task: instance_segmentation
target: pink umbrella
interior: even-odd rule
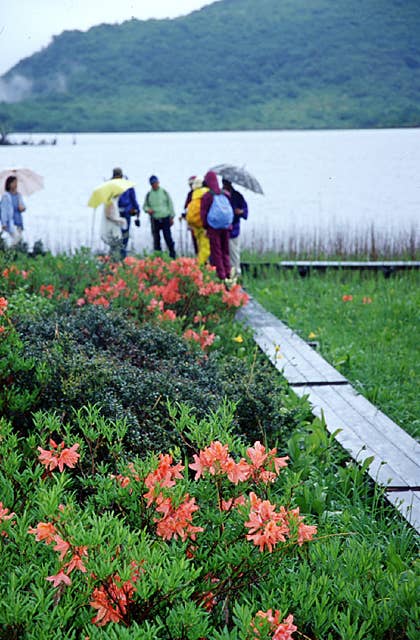
[[[10,176],[16,176],[18,183],[18,192],[25,196],[29,196],[35,192],[44,188],[44,178],[33,171],[33,170],[25,168],[19,168],[17,169],[6,169],[0,171],[0,194],[4,193],[6,179]]]

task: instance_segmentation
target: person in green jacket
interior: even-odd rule
[[[147,193],[143,206],[143,210],[150,215],[154,247],[154,251],[161,251],[161,241],[160,232],[163,232],[164,239],[168,249],[170,257],[176,259],[175,246],[171,231],[171,227],[174,223],[175,213],[173,203],[171,198],[167,191],[161,187],[158,177],[153,175],[148,179],[152,189]]]

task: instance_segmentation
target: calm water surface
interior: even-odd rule
[[[187,190],[187,177],[193,174],[204,174],[209,167],[224,162],[246,166],[261,182],[266,195],[262,196],[243,190],[250,209],[249,221],[243,224],[243,244],[257,249],[275,247],[277,242],[299,237],[327,236],[342,232],[348,236],[367,234],[373,223],[378,233],[392,238],[407,234],[418,224],[420,208],[420,129],[390,130],[283,132],[157,133],[97,134],[57,134],[57,145],[0,147],[0,169],[28,166],[45,177],[45,189],[26,199],[25,238],[30,246],[39,238],[53,252],[84,246],[100,249],[104,248],[99,236],[100,208],[95,213],[85,205],[94,187],[110,177],[114,166],[121,166],[128,177],[136,183],[136,191],[141,205],[148,188],[148,176],[153,173],[158,175],[162,185],[171,193],[178,213],[182,211]],[[131,248],[136,251],[148,250],[152,247],[149,220],[142,214],[142,227],[132,229]],[[176,219],[174,235],[179,253],[191,250],[185,224]],[[51,134],[31,136],[34,142],[55,137]],[[20,134],[15,139],[28,138]]]

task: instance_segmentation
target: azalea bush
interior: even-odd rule
[[[217,311],[217,325],[212,325],[212,331],[197,328],[193,320],[208,321],[207,316],[196,313],[198,291],[192,283],[192,293],[186,303],[195,316],[182,315],[174,320],[162,319],[154,307],[142,320],[135,306],[131,307],[125,296],[110,297],[110,304],[96,304],[97,299],[78,305],[78,291],[64,298],[46,285],[37,293],[31,291],[25,269],[9,268],[7,278],[7,330],[1,339],[0,346],[8,355],[4,365],[10,378],[9,364],[25,369],[13,376],[13,385],[4,384],[0,389],[4,415],[14,420],[20,432],[30,431],[33,411],[40,409],[57,409],[65,416],[88,403],[100,404],[103,416],[115,419],[124,416],[129,426],[125,446],[137,454],[181,443],[169,420],[167,400],[188,402],[198,417],[203,417],[208,410],[215,410],[224,396],[236,403],[235,423],[237,431],[251,438],[264,438],[267,431],[288,434],[302,418],[309,418],[308,404],[292,395],[281,377],[273,372],[253,343],[251,333],[232,319],[233,307],[222,301],[236,292],[221,291],[211,271],[201,277],[197,266],[189,259],[186,268],[183,261],[177,267],[192,272],[198,280],[209,279],[209,288],[216,287],[217,291],[209,296],[203,294],[203,304]],[[174,268],[163,261],[154,259],[135,263],[137,269],[155,276],[156,270]],[[124,287],[117,287],[117,292],[138,292],[141,282],[135,281]],[[103,279],[103,264],[100,260],[96,278]],[[20,408],[18,413],[10,398],[12,390]],[[104,268],[119,271],[110,262]],[[159,294],[142,294],[148,300]],[[186,329],[190,322],[195,328]]]
[[[232,433],[233,406],[225,405],[199,422],[185,405],[169,409],[176,428],[187,444],[188,456],[179,449],[141,457],[128,455],[124,447],[127,422],[105,420],[96,407],[82,408],[64,423],[58,414],[37,412],[32,435],[20,439],[6,420],[0,422],[0,484],[2,499],[0,507],[0,626],[2,637],[31,639],[60,637],[243,640],[279,638],[394,638],[414,640],[417,601],[413,535],[398,529],[386,510],[380,518],[376,507],[367,512],[361,501],[372,502],[359,468],[340,466],[344,459],[331,449],[331,440],[320,421],[300,430],[280,450],[257,441],[251,447]],[[384,524],[399,543],[384,541]],[[318,489],[322,485],[323,505]]]
[[[121,454],[125,423],[107,424],[94,409],[79,412],[79,442],[74,442],[72,424],[62,424],[56,415],[38,413],[35,417],[35,431],[29,439],[18,441],[7,423],[2,421],[1,457],[2,467],[1,477],[4,499],[0,511],[2,555],[2,587],[18,597],[19,607],[9,598],[1,605],[3,632],[10,636],[54,638],[58,619],[64,638],[76,633],[92,634],[92,628],[119,625],[138,637],[199,639],[204,637],[291,638],[296,628],[291,611],[280,610],[258,596],[259,586],[266,581],[273,558],[292,556],[316,536],[316,526],[305,522],[297,507],[282,504],[281,475],[286,472],[288,458],[258,442],[248,448],[230,433],[232,411],[225,407],[206,423],[196,423],[183,406],[177,427],[188,437],[193,453],[182,461],[178,451],[129,460]],[[101,440],[111,453],[107,464],[97,459]],[[24,570],[23,562],[31,566],[31,571]],[[212,438],[218,432],[224,441]]]

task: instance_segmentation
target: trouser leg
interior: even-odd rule
[[[121,256],[124,259],[127,255],[127,249],[129,238],[129,234],[131,218],[126,216],[122,216],[124,217],[124,221],[125,223],[121,230],[122,235]]]
[[[198,247],[198,261],[201,266],[207,262],[210,255],[210,243],[205,229],[201,227],[202,228],[194,228],[194,234]]]
[[[171,232],[171,221],[170,217],[166,217],[168,218],[164,218],[159,222],[161,222],[164,238],[171,258],[175,259],[176,257],[174,240],[173,240]]]
[[[238,276],[241,274],[240,259],[240,235],[235,238],[229,238],[229,251],[231,266],[231,276]]]
[[[159,220],[155,220],[152,216],[151,218],[151,227],[152,231],[153,241],[154,250],[157,251],[161,251],[160,229],[160,225]]]
[[[210,228],[207,231],[210,243],[211,259],[212,264],[216,269],[217,275],[219,279],[224,280],[229,276],[229,272],[226,273],[225,269],[225,265],[223,256],[222,245],[222,237],[220,231]]]
[[[229,254],[229,231],[224,229],[220,232],[221,240],[221,245],[223,265],[224,265],[225,278],[230,278],[231,266]]]

